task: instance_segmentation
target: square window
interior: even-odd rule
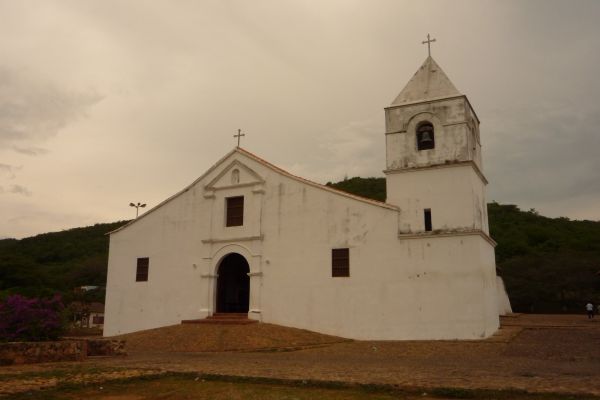
[[[144,281],[148,281],[149,263],[149,258],[145,257],[147,258],[139,258],[137,259],[136,280],[138,282]]]
[[[244,208],[244,196],[239,196],[235,197],[226,198],[226,227],[235,226],[243,226]]]
[[[332,249],[332,277],[349,277],[349,248],[343,248],[341,249]]]

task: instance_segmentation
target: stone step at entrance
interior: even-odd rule
[[[248,313],[216,313],[212,315],[204,319],[186,320],[182,321],[183,324],[230,324],[234,325],[236,324],[240,325],[256,323],[259,321],[248,319]]]

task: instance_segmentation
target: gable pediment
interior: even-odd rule
[[[262,185],[265,182],[263,178],[251,168],[238,160],[233,160],[207,184],[204,188],[207,191],[211,191],[246,186]]]

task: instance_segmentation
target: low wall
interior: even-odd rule
[[[105,339],[85,339],[87,342],[87,356],[121,356],[126,355],[125,346],[125,340]]]
[[[63,341],[39,342],[16,342],[0,343],[0,365],[6,365],[36,363],[64,361],[83,361],[87,356],[87,343],[84,341],[67,340]]]
[[[28,364],[33,363],[68,361],[83,361],[89,356],[121,356],[126,355],[124,340],[83,338],[77,339],[70,339],[58,341],[40,342],[16,342],[0,343],[0,365]]]

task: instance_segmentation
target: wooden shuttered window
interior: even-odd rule
[[[137,261],[136,277],[136,281],[140,282],[141,281],[148,281],[149,262],[149,258],[145,257],[147,258],[138,258]]]
[[[226,227],[235,226],[243,226],[244,208],[244,199],[243,195],[238,197],[234,197],[226,198]]]
[[[332,249],[332,277],[349,277],[349,248],[343,248],[341,249]]]

